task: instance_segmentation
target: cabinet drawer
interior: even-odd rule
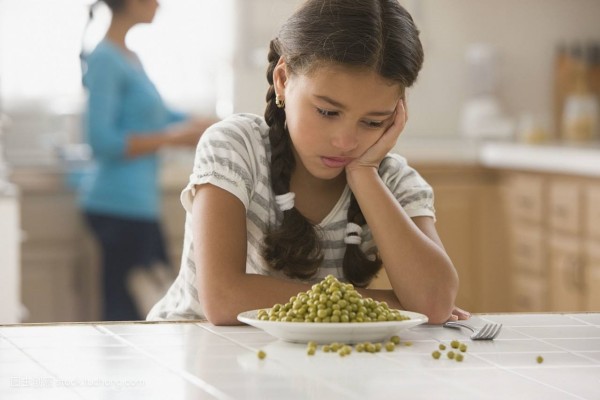
[[[541,227],[531,227],[524,225],[517,225],[511,230],[510,249],[510,257],[513,273],[521,274],[526,273],[538,276],[546,276],[546,259],[544,255],[544,247],[545,235]]]
[[[550,226],[553,230],[566,233],[577,234],[581,231],[581,194],[581,188],[578,183],[557,181],[552,183],[550,187],[550,192],[548,210]]]
[[[545,279],[540,277],[534,277],[527,275],[517,274],[513,276],[512,295],[512,309],[516,312],[533,312],[546,311],[547,298],[547,285]]]
[[[596,239],[600,239],[600,185],[590,185],[586,188],[585,197],[586,197],[587,213],[584,219],[587,221],[586,228],[587,234],[591,237]]]
[[[585,273],[586,279],[586,309],[589,311],[596,311],[600,310],[600,242],[589,241],[587,244],[586,253],[586,269]]]
[[[509,178],[505,187],[505,197],[509,215],[514,219],[519,220],[537,222],[541,222],[544,214],[544,206],[543,202],[544,188],[544,181],[541,177],[526,175],[517,175]]]
[[[553,235],[550,240],[550,287],[551,299],[550,303],[553,311],[579,311],[583,310],[585,301],[584,272],[585,263],[579,239],[577,236],[559,235]]]

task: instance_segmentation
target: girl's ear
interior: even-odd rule
[[[283,100],[285,97],[285,88],[287,81],[287,66],[285,61],[283,57],[280,57],[279,61],[273,71],[273,81],[274,87],[276,94],[280,96]]]

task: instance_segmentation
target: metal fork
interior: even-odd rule
[[[497,337],[501,330],[503,324],[489,323],[485,324],[481,329],[477,329],[466,323],[458,321],[449,321],[443,324],[444,327],[453,328],[466,328],[472,331],[474,333],[469,337],[473,340],[492,340]]]

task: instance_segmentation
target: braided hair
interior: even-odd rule
[[[281,28],[277,37],[271,41],[268,56],[267,78],[269,85],[266,97],[265,121],[269,126],[269,138],[271,145],[271,186],[276,196],[289,193],[291,177],[295,167],[292,145],[286,123],[285,109],[277,107],[273,73],[281,57],[285,60],[288,74],[309,74],[320,66],[329,64],[372,69],[385,79],[399,83],[403,90],[415,82],[423,62],[423,52],[418,31],[409,13],[395,0],[307,0],[288,20]],[[266,235],[262,251],[271,268],[282,271],[289,277],[308,278],[315,275],[323,259],[322,249],[315,226],[294,207],[283,212],[283,219],[280,226],[270,228]],[[381,259],[377,256],[370,258],[362,251],[359,245],[350,243],[346,248],[343,263],[343,274],[348,281],[359,287],[367,286],[381,267]],[[363,227],[366,222],[356,198],[352,194],[347,216],[349,222]]]

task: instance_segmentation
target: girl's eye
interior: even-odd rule
[[[334,111],[324,110],[326,109],[316,108],[317,112],[324,117],[333,117],[338,115],[338,112]]]
[[[384,122],[385,121],[365,121],[365,124],[370,128],[380,128],[383,126]]]

